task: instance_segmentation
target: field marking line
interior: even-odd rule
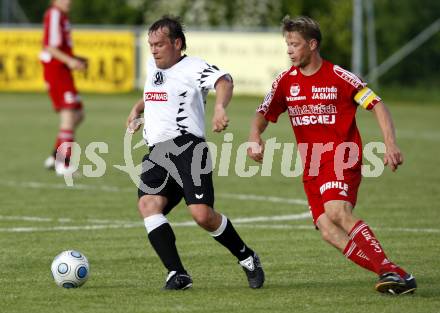
[[[52,222],[67,223],[72,222],[72,219],[68,218],[49,218],[43,217],[23,216],[8,216],[0,215],[0,220],[19,221],[39,222]]]
[[[97,225],[67,226],[41,227],[24,227],[0,228],[0,232],[15,233],[54,231],[69,231],[92,230],[118,229],[137,228],[142,228],[143,224],[141,221],[135,222],[121,221],[115,224],[107,224],[108,220],[95,220],[96,221],[105,222]],[[315,230],[314,225],[265,224],[250,224],[257,222],[296,220],[302,220],[310,218],[310,213],[308,212],[293,215],[271,216],[263,216],[248,218],[238,218],[232,219],[233,223],[241,227],[250,228],[270,229]],[[403,228],[399,227],[395,228],[389,227],[375,227],[375,230],[394,232],[421,233],[427,233],[440,234],[440,229],[426,228]],[[170,223],[174,227],[193,227],[198,225],[193,221],[187,221],[185,222],[180,222]],[[61,219],[52,219],[55,220],[63,220]]]
[[[286,198],[270,196],[266,196],[247,194],[224,193],[219,193],[215,195],[217,196],[230,199],[242,200],[247,201],[247,200],[256,201],[261,201],[277,203],[297,204],[300,205],[308,205],[307,201],[302,199]]]
[[[22,227],[4,228],[0,228],[0,232],[21,233],[37,232],[60,231],[68,231],[91,230],[114,229],[128,228],[132,228],[142,226],[138,223],[134,224],[105,224],[95,225],[73,226],[65,226],[43,227]]]
[[[140,227],[144,224],[140,221],[136,222],[128,221],[117,221],[93,219],[90,219],[86,221],[97,223],[93,225],[69,226],[36,227],[22,227],[0,228],[0,232],[23,232],[46,231],[90,230],[98,229],[115,228],[119,225],[122,228]],[[233,219],[233,224],[243,224],[264,221],[262,222],[273,221],[300,220],[310,218],[310,212],[303,212],[305,213],[276,216],[263,216],[240,218]],[[15,216],[0,216],[0,220],[11,220],[34,221],[45,221],[43,222],[66,220],[64,219],[56,219],[37,217],[32,217],[24,216],[22,220]],[[179,222],[171,223],[172,226],[180,227],[197,226],[197,224],[193,221],[188,221],[184,222]]]
[[[129,223],[127,224],[106,224],[96,225],[74,226],[37,227],[26,227],[4,228],[0,228],[0,232],[11,233],[22,233],[39,232],[62,231],[96,230],[115,229],[142,228],[142,223]],[[233,223],[239,225],[244,228],[274,229],[293,230],[315,230],[314,226],[302,225],[276,224],[259,224],[237,223],[233,221]],[[386,228],[375,227],[375,230],[390,232],[426,233],[440,234],[440,229],[406,228],[396,228],[384,227]],[[170,223],[174,227],[190,227],[197,226],[195,222],[191,221],[186,222],[176,223]]]
[[[121,188],[116,186],[112,186],[100,185],[100,186],[81,184],[75,184],[74,186],[70,187],[64,184],[51,184],[36,182],[24,182],[4,181],[0,181],[0,185],[3,185],[11,187],[27,188],[42,189],[59,189],[89,191],[118,192],[129,192],[135,194],[137,189],[133,188]],[[230,199],[245,201],[259,201],[277,203],[293,204],[298,205],[302,205],[307,206],[308,202],[303,199],[287,198],[270,196],[266,196],[250,194],[222,193],[216,193],[216,197]]]

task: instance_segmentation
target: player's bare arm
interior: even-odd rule
[[[251,123],[251,127],[248,142],[252,143],[256,143],[255,147],[250,147],[246,150],[249,157],[257,162],[261,163],[263,159],[264,153],[264,142],[261,137],[261,135],[267,127],[269,122],[266,120],[262,114],[257,112]]]
[[[70,56],[56,47],[48,46],[46,46],[45,49],[48,52],[56,59],[62,62],[68,66],[71,70],[85,70],[87,66],[87,63],[84,58],[78,58]]]
[[[142,123],[136,122],[141,116],[144,110],[144,102],[142,98],[135,103],[135,104],[130,112],[126,122],[126,126],[128,130],[132,133],[136,132],[140,127]]]
[[[384,157],[384,164],[389,166],[393,172],[403,163],[403,155],[396,143],[395,130],[391,115],[388,109],[383,102],[378,102],[372,110],[375,114],[377,120],[382,132],[386,149]]]
[[[214,110],[214,114],[212,120],[212,131],[216,132],[220,132],[226,129],[229,123],[229,119],[226,112],[226,108],[231,100],[233,92],[233,84],[232,79],[229,75],[225,75],[217,80],[215,85],[216,95],[216,100]]]

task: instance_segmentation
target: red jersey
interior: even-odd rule
[[[288,70],[280,74],[273,83],[271,90],[257,110],[269,121],[276,122],[280,114],[287,110],[289,117],[298,145],[303,144],[304,149],[299,146],[304,166],[304,180],[308,180],[316,176],[311,168],[316,167],[320,168],[324,165],[333,165],[329,162],[335,162],[335,153],[340,143],[353,143],[358,149],[355,155],[349,154],[345,147],[342,151],[344,161],[354,157],[358,159],[351,168],[360,169],[362,158],[362,147],[361,138],[356,124],[355,115],[358,104],[355,99],[367,109],[372,109],[375,104],[381,100],[355,75],[323,59],[322,67],[314,74],[310,76],[304,76],[297,67],[293,66]],[[322,149],[323,144],[325,148],[320,158],[316,150]]]
[[[55,6],[51,6],[45,13],[44,18],[44,27],[43,44],[43,48],[47,46],[55,47],[59,49],[63,52],[73,57],[72,45],[71,32],[71,28],[68,16]],[[61,62],[52,57],[49,52],[43,50],[40,56],[41,61],[46,64],[61,64]]]

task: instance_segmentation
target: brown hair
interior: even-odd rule
[[[162,28],[166,27],[169,31],[168,36],[173,43],[175,39],[180,38],[182,42],[182,46],[181,50],[184,51],[186,48],[186,40],[184,32],[185,30],[183,25],[179,17],[168,15],[164,15],[162,18],[153,23],[150,27],[148,31],[150,33]]]
[[[287,14],[282,21],[282,28],[283,34],[287,32],[297,32],[301,34],[304,39],[308,40],[315,39],[318,43],[319,48],[322,37],[319,25],[316,21],[309,17],[305,16],[300,16],[293,19]]]

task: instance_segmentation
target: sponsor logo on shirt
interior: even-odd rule
[[[303,126],[319,124],[335,124],[335,115],[311,115],[309,116],[299,116],[293,117],[291,118],[293,127],[294,126]]]
[[[291,96],[287,96],[286,99],[287,102],[291,102],[296,101],[306,100],[306,96],[297,96],[295,97]]]
[[[303,126],[319,124],[335,124],[337,110],[335,105],[331,104],[328,105],[319,104],[315,105],[291,106],[288,107],[289,116],[291,116],[292,126]]]
[[[144,97],[144,101],[168,101],[168,94],[165,92],[145,92]]]
[[[312,99],[323,100],[336,100],[337,98],[338,90],[335,86],[327,87],[320,87],[312,86]]]
[[[290,115],[295,116],[313,114],[336,114],[337,112],[336,106],[332,104],[327,105],[319,104],[315,105],[309,104],[311,105],[294,106],[290,106],[288,107],[289,113]]]

